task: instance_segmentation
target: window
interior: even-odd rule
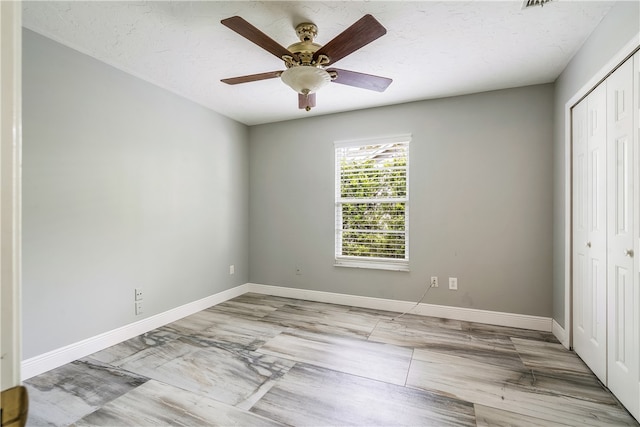
[[[371,140],[335,142],[336,174],[335,204],[336,234],[335,258],[337,266],[372,268],[409,271],[408,222],[408,204],[409,200],[408,169],[410,134],[401,136]]]

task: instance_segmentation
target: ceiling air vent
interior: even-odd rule
[[[524,0],[523,2],[522,9],[524,9],[536,6],[542,6],[546,3],[547,3],[552,0]]]

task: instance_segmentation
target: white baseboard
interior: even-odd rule
[[[481,323],[548,332],[552,332],[552,318],[543,317],[466,308],[445,306],[421,303],[417,307],[414,302],[402,301],[318,291],[258,284],[248,282],[246,291],[270,295],[359,307],[383,310],[402,313],[409,310],[414,314]]]
[[[558,324],[555,319],[552,322],[552,332],[553,334],[560,342],[565,348],[570,349],[570,343],[568,335],[565,329]]]
[[[22,361],[21,372],[24,380],[84,357],[190,315],[248,292],[344,305],[403,313],[409,310],[413,314],[527,329],[553,332],[564,345],[564,330],[554,321],[552,330],[552,319],[543,317],[420,303],[419,306],[412,302],[334,293],[320,291],[247,283],[161,313],[61,348]]]
[[[244,284],[161,313],[81,341],[22,361],[21,370],[22,381],[27,379],[109,347],[180,319],[243,294],[247,292],[247,285]]]

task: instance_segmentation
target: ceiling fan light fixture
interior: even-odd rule
[[[331,81],[331,75],[324,69],[312,66],[297,66],[286,69],[281,75],[281,80],[299,94],[308,94],[316,92]]]

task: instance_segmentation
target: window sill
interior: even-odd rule
[[[367,260],[345,259],[336,259],[334,265],[336,267],[358,268],[397,271],[401,271],[406,272],[410,271],[408,260],[394,261]]]

